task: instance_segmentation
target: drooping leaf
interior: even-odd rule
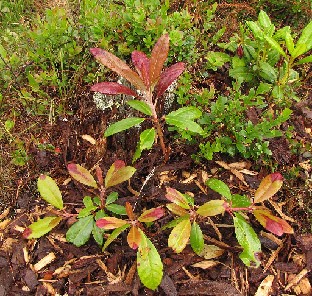
[[[83,184],[91,187],[96,188],[98,187],[96,181],[88,170],[77,164],[71,163],[67,165],[67,167],[68,171],[72,178],[79,182]]]
[[[124,206],[117,204],[112,203],[112,204],[107,205],[105,208],[109,211],[115,214],[120,215],[126,215],[126,210]]]
[[[226,202],[227,201],[221,200],[212,200],[202,205],[197,209],[196,213],[204,217],[220,215],[218,214],[224,214],[225,210],[224,204],[225,206]]]
[[[157,250],[150,240],[146,237],[144,233],[140,229],[141,236],[141,240],[140,245],[138,249],[137,256],[137,266],[138,274],[143,285],[149,289],[154,290],[158,287],[161,282],[163,275],[163,265],[160,256],[157,251]]]
[[[106,130],[104,134],[105,137],[107,137],[120,132],[128,129],[143,122],[145,119],[146,118],[133,117],[129,117],[131,118],[126,118],[119,121],[110,125]]]
[[[170,201],[185,209],[189,209],[190,207],[186,198],[182,193],[177,190],[173,188],[169,188],[170,187],[166,188],[166,190],[167,193],[165,197]]]
[[[130,179],[135,172],[137,170],[133,167],[129,166],[125,166],[124,162],[120,160],[116,160],[112,165],[108,171],[105,178],[105,188],[111,187]]]
[[[137,227],[133,226],[132,226],[127,236],[127,242],[130,248],[134,249],[135,250],[139,247],[141,240],[141,235]]]
[[[131,55],[132,59],[132,61],[136,69],[144,83],[146,87],[149,87],[150,85],[150,61],[148,57],[143,52],[139,51],[133,51]]]
[[[53,228],[57,226],[62,219],[61,217],[46,217],[42,219],[39,218],[36,222],[34,222],[25,229],[23,233],[23,237],[27,239],[38,238],[39,238],[51,231]]]
[[[304,28],[296,44],[296,47],[304,44],[305,45],[305,51],[302,53],[308,52],[312,47],[312,21],[310,21],[308,25]]]
[[[272,173],[264,178],[261,182],[258,188],[255,193],[254,199],[254,203],[259,203],[264,201],[268,199],[274,195],[281,187],[283,183],[283,178],[281,174],[279,173]]]
[[[93,229],[94,225],[94,220],[92,215],[89,216],[81,218],[69,228],[66,234],[66,239],[67,241],[72,243],[76,246],[79,247],[85,244],[89,239]]]
[[[158,40],[153,48],[150,59],[150,83],[151,85],[155,85],[160,78],[161,72],[168,55],[169,49],[169,35],[167,34],[163,34]]]
[[[143,222],[152,222],[157,220],[163,216],[164,216],[165,212],[163,208],[162,207],[158,207],[156,208],[152,208],[143,212],[138,219],[138,221]]]
[[[202,231],[198,224],[195,222],[193,222],[190,235],[190,242],[191,246],[195,253],[199,255],[202,251],[204,247],[204,240]]]
[[[91,48],[90,51],[98,61],[127,80],[132,84],[138,89],[141,90],[145,90],[146,88],[143,81],[142,80],[139,75],[132,70],[130,68],[127,64],[117,57],[111,53],[99,48]]]
[[[294,232],[291,226],[284,220],[280,218],[273,215],[269,210],[263,209],[257,209],[253,211],[253,214],[263,227],[271,232],[276,235],[280,236],[284,234],[285,233],[292,233]]]
[[[186,220],[182,220],[179,224],[174,227],[169,236],[168,241],[168,246],[172,248],[174,252],[179,253],[183,251],[187,244],[189,240],[191,231],[191,223],[189,219],[184,219]]]
[[[173,65],[168,68],[163,72],[162,73],[156,87],[156,97],[160,97],[176,79],[181,75],[185,68],[185,64],[181,62],[180,62]]]
[[[108,230],[115,229],[127,224],[127,221],[120,219],[119,219],[115,217],[105,217],[98,219],[96,222],[96,226],[103,229]]]
[[[99,92],[104,94],[111,95],[123,94],[136,97],[137,95],[137,93],[131,89],[125,86],[115,82],[102,82],[96,84],[91,87],[91,91]]]
[[[137,110],[145,114],[151,116],[152,114],[152,112],[150,106],[146,103],[142,101],[136,100],[128,100],[127,103],[130,106],[136,110]]]
[[[173,213],[179,216],[184,216],[188,214],[188,212],[186,210],[174,203],[169,203],[171,204],[167,204],[166,207]]]
[[[222,181],[214,178],[209,178],[211,179],[207,180],[206,185],[210,187],[211,189],[220,194],[220,195],[225,197],[227,201],[231,201],[232,197],[229,187]]]
[[[38,179],[37,182],[37,187],[40,194],[43,199],[52,205],[59,209],[63,209],[63,202],[61,193],[55,181],[50,177],[46,175],[41,174]]]
[[[235,216],[233,218],[235,230],[235,234],[239,244],[243,247],[243,252],[239,255],[240,259],[244,262],[245,265],[250,266],[254,266],[258,267],[260,263],[257,256],[261,251],[261,246],[260,241],[252,227],[248,224],[241,214],[235,212]]]
[[[119,236],[122,232],[131,226],[130,224],[126,224],[122,226],[113,230],[113,231],[110,235],[105,242],[103,247],[102,250],[103,251]]]

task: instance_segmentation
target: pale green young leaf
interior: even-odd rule
[[[232,196],[229,188],[223,181],[213,178],[211,178],[206,181],[206,185],[210,187],[210,188],[226,198],[228,200],[226,201],[230,201],[232,198]]]
[[[171,221],[165,224],[161,229],[161,230],[170,229],[168,228],[173,228],[177,225],[182,221],[185,220],[189,220],[190,217],[189,214],[185,214],[187,215],[182,216]]]
[[[179,224],[174,227],[169,236],[168,241],[168,246],[172,248],[174,252],[179,253],[183,251],[187,244],[189,240],[191,231],[191,223],[189,219],[185,219],[187,220],[182,220]]]
[[[95,223],[92,215],[89,216],[81,218],[69,228],[66,234],[66,239],[67,241],[72,243],[76,246],[79,247],[85,244],[89,239],[93,229]]]
[[[175,117],[181,118],[185,118],[185,120],[193,120],[199,118],[202,114],[202,113],[198,108],[191,106],[187,106],[189,107],[182,107],[175,111],[170,112],[167,116],[166,114],[166,119],[169,118],[177,118]]]
[[[306,44],[297,44],[293,51],[291,55],[293,59],[294,59],[305,53],[307,51],[306,48],[307,48]]]
[[[207,202],[202,205],[197,209],[196,213],[204,217],[212,216],[216,216],[217,215],[222,214],[226,211],[225,210],[224,204],[227,203],[223,200],[212,200]]]
[[[160,285],[163,275],[163,265],[159,254],[157,250],[150,240],[146,237],[144,233],[139,229],[141,236],[141,241],[138,249],[137,256],[137,266],[138,274],[143,285],[149,289],[154,290]]]
[[[131,226],[130,224],[126,224],[122,226],[113,230],[112,232],[105,242],[103,247],[102,250],[103,251],[119,236],[122,232]]]
[[[286,32],[285,34],[285,38],[286,46],[290,54],[293,55],[294,47],[294,42],[293,38],[290,33],[291,32]]]
[[[308,51],[312,48],[312,21],[310,21],[310,22],[303,30],[300,37],[299,38],[296,44],[296,48],[297,47],[301,45],[305,45],[305,52],[302,53],[304,53]]]
[[[195,222],[193,222],[190,235],[190,242],[191,246],[195,253],[199,255],[202,251],[204,247],[204,240],[202,231],[198,224]]]
[[[57,226],[62,219],[61,217],[46,217],[42,219],[39,218],[36,222],[34,222],[30,225],[24,230],[23,237],[29,239],[35,238],[39,238],[51,231],[53,228]]]
[[[40,175],[37,181],[37,187],[40,194],[43,199],[52,205],[59,209],[63,209],[63,202],[61,193],[55,181],[50,177],[44,174]]]
[[[145,120],[144,118],[134,117],[129,117],[131,118],[126,118],[119,121],[110,125],[106,130],[104,134],[105,137],[107,137],[120,132],[128,129],[141,123]]]
[[[236,212],[233,218],[235,230],[235,234],[238,242],[243,248],[243,252],[239,255],[240,259],[244,262],[245,265],[250,266],[254,266],[259,267],[260,263],[257,256],[261,251],[261,245],[260,241],[252,227],[248,224],[242,215]]]
[[[141,112],[146,115],[151,116],[152,114],[152,112],[150,106],[146,103],[142,101],[136,100],[128,100],[127,103],[129,105],[136,110],[140,111]]]
[[[249,28],[250,28],[253,33],[255,37],[261,40],[264,38],[264,33],[257,24],[253,21],[247,21],[246,23]]]
[[[148,150],[153,146],[155,140],[156,132],[154,128],[150,128],[143,131],[140,135],[140,147],[141,151],[145,149]]]
[[[259,23],[263,28],[267,28],[271,26],[272,24],[272,23],[269,17],[265,11],[261,10],[258,16],[258,19]]]
[[[247,207],[251,206],[252,202],[251,202],[250,198],[249,198],[245,195],[233,194],[232,197],[232,205],[231,205],[233,208],[238,207]]]
[[[96,188],[98,187],[96,182],[94,178],[88,170],[78,164],[71,163],[67,165],[67,167],[68,171],[72,178],[79,182],[83,184],[91,187]]]

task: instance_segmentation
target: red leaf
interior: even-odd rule
[[[105,178],[105,187],[107,188],[113,186],[114,186],[127,180],[131,178],[135,171],[135,168],[130,166],[125,166],[124,162],[120,160],[116,160],[112,165],[108,171]]]
[[[149,75],[150,71],[150,62],[149,58],[145,55],[145,53],[138,51],[133,51],[132,54],[132,60],[135,67],[141,78],[146,86],[149,87],[150,85],[150,79]]]
[[[91,48],[90,51],[98,61],[127,80],[132,84],[138,89],[141,90],[145,90],[146,88],[142,80],[137,73],[132,70],[131,69],[128,65],[116,56],[112,54],[111,53],[99,48]]]
[[[136,97],[137,95],[137,93],[131,89],[125,86],[115,82],[102,82],[96,84],[91,87],[91,91],[99,92],[104,94],[111,95],[124,94]]]
[[[169,36],[170,35],[166,34],[162,36],[161,36],[156,43],[152,51],[150,61],[150,83],[151,85],[155,85],[159,79],[160,77],[163,66],[167,58],[169,50]]]
[[[77,181],[85,185],[95,188],[97,188],[97,184],[93,177],[88,170],[77,164],[71,163],[67,165],[67,168],[71,177],[75,179]]]
[[[27,239],[30,235],[31,235],[32,231],[28,226],[28,228],[25,228],[24,232],[23,230],[23,237]]]
[[[157,91],[157,97],[160,97],[175,80],[181,75],[185,68],[185,64],[181,62],[180,62],[171,66],[164,71],[161,75],[158,83],[156,87]]]
[[[158,208],[154,208],[144,211],[144,213],[137,219],[141,222],[152,222],[162,217],[165,213],[164,209],[160,207],[156,207]]]

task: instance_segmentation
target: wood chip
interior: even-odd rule
[[[254,296],[270,296],[270,290],[271,290],[274,279],[274,275],[268,275],[261,283],[258,288],[257,291]]]
[[[6,208],[0,215],[0,220],[1,220],[7,217],[10,211],[10,207]]]
[[[292,279],[285,288],[285,291],[290,290],[293,286],[297,285],[304,276],[306,276],[309,271],[306,269],[304,269]]]
[[[38,272],[40,270],[49,264],[53,261],[54,261],[56,257],[54,253],[52,252],[51,252],[39,261],[33,266],[34,271]]]
[[[96,143],[96,141],[92,136],[85,134],[81,136],[81,138],[87,141],[93,145],[97,144]]]

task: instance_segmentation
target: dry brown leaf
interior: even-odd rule
[[[258,288],[257,291],[254,296],[270,296],[270,290],[271,290],[274,279],[274,275],[268,275],[261,283]]]
[[[199,255],[207,260],[216,258],[220,256],[224,253],[224,249],[219,248],[218,246],[212,245],[207,245],[205,244],[203,249],[201,253]]]
[[[228,164],[229,167],[233,169],[240,170],[247,169],[251,166],[250,165],[248,162],[236,162]]]
[[[193,267],[204,269],[208,269],[216,266],[221,262],[210,260],[205,260],[198,262],[192,265],[192,267]]]
[[[92,136],[85,134],[81,136],[81,138],[87,141],[93,145],[97,144],[96,143],[96,141]]]

